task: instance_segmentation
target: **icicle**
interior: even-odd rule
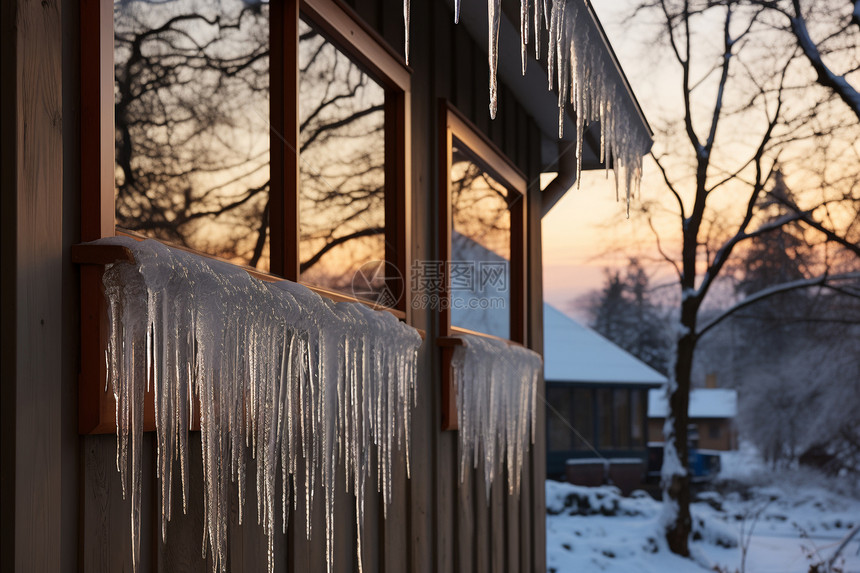
[[[410,15],[411,9],[410,4],[410,0],[403,0],[403,9],[404,27],[405,31],[404,36],[404,43],[405,61],[407,65],[409,64],[410,46]]]
[[[462,335],[465,345],[456,348],[452,362],[457,398],[461,482],[465,482],[470,467],[477,468],[480,460],[484,459],[484,477],[487,495],[497,476],[505,470],[509,495],[518,494],[523,460],[534,435],[535,392],[542,365],[541,357],[532,351],[518,346],[510,346],[503,341],[470,335]]]
[[[491,119],[495,119],[498,104],[497,83],[498,45],[498,40],[501,18],[501,0],[487,0],[488,4],[488,22],[489,42],[488,53],[490,74],[489,83],[490,102],[489,107],[489,111]]]
[[[520,20],[521,48],[521,67],[522,75],[525,76],[527,65],[527,45],[529,41],[529,0],[520,0]]]
[[[547,80],[549,89],[558,88],[558,120],[559,139],[563,137],[567,105],[571,105],[575,114],[577,153],[576,182],[581,181],[582,145],[585,130],[595,121],[600,121],[600,157],[608,168],[614,169],[619,196],[623,187],[627,203],[638,193],[641,177],[643,157],[651,145],[650,136],[642,130],[631,127],[641,122],[635,105],[631,103],[625,88],[606,72],[615,68],[615,60],[592,35],[598,32],[595,28],[587,0],[520,0],[520,28],[521,68],[524,75],[527,67],[526,47],[529,41],[529,10],[533,9],[535,57],[540,59],[542,27],[548,30]],[[497,68],[498,64],[498,45],[501,16],[500,0],[488,0],[489,113],[494,119],[498,106]],[[409,0],[404,0],[404,14],[407,62],[409,55]],[[459,23],[461,0],[454,0],[454,22]]]
[[[391,500],[391,469],[396,448],[405,449],[408,469],[409,441],[420,335],[388,313],[374,311],[358,303],[332,303],[294,282],[262,283],[237,267],[168,248],[156,242],[117,238],[101,241],[130,248],[137,263],[108,265],[104,277],[110,324],[107,358],[108,386],[115,395],[117,407],[117,465],[122,477],[124,494],[131,496],[132,544],[136,568],[140,542],[141,446],[143,431],[144,389],[151,380],[155,403],[157,474],[161,482],[162,537],[166,540],[167,524],[171,517],[173,458],[179,459],[184,511],[187,506],[188,430],[198,400],[204,474],[204,531],[201,550],[212,554],[213,571],[226,570],[231,481],[237,483],[240,524],[247,486],[245,462],[248,452],[254,462],[258,521],[266,533],[268,570],[274,569],[274,532],[279,505],[285,529],[288,518],[290,494],[296,507],[298,492],[294,484],[304,484],[306,514],[312,515],[315,486],[321,483],[324,492],[326,553],[331,568],[334,547],[335,483],[339,464],[356,497],[358,561],[361,565],[365,491],[374,446],[377,452],[380,486],[386,505]],[[276,505],[278,471],[282,482],[280,504]]]

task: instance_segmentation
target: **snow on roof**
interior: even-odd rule
[[[737,391],[732,389],[692,389],[690,397],[690,403],[688,411],[690,418],[734,418],[737,413]],[[648,418],[665,418],[668,409],[664,390],[650,390],[648,401]]]
[[[545,379],[549,381],[574,383],[579,382],[658,385],[667,382],[665,377],[621,348],[592,330],[582,325],[545,302],[544,307],[544,351]]]

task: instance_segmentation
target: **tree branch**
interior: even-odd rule
[[[853,280],[860,280],[860,272],[829,276],[824,275],[807,279],[802,279],[768,287],[748,297],[732,306],[719,315],[708,322],[697,332],[697,338],[699,338],[736,312],[755,303],[775,295],[813,287],[825,287],[835,291],[842,292],[839,286],[829,284],[834,281]]]
[[[384,228],[375,227],[361,230],[333,239],[324,246],[308,260],[300,264],[300,272],[305,272],[318,262],[325,254],[334,248],[351,240],[358,238],[384,234]]]
[[[826,236],[828,240],[836,243],[844,247],[860,257],[860,245],[852,243],[812,218],[811,211],[804,211],[799,208],[796,203],[783,193],[772,193],[771,196],[777,201],[788,208],[795,214],[797,219],[809,226],[817,230]]]
[[[650,154],[661,173],[664,181],[668,188],[675,198],[678,204],[682,221],[686,218],[684,205],[680,195],[675,188],[674,184],[671,181],[666,170],[662,164],[660,159],[652,150]]]
[[[844,77],[833,72],[824,62],[817,46],[811,38],[801,8],[799,0],[793,0],[794,14],[789,17],[791,28],[803,53],[817,74],[819,84],[830,89],[849,107],[860,121],[860,94]],[[860,1],[855,1],[852,19],[860,25]]]

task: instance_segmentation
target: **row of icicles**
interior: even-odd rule
[[[651,147],[651,136],[639,126],[642,121],[624,86],[619,84],[611,70],[615,70],[616,65],[611,55],[603,46],[603,39],[592,21],[588,0],[520,0],[520,46],[522,75],[526,73],[528,56],[527,47],[530,40],[530,14],[533,27],[535,58],[541,59],[541,30],[548,32],[548,90],[558,89],[558,137],[562,139],[566,105],[572,105],[576,129],[576,178],[579,183],[582,166],[582,148],[584,132],[594,121],[600,123],[600,162],[614,170],[617,195],[623,190],[629,207],[631,196],[637,195],[642,175],[642,159]],[[489,107],[490,118],[495,118],[498,105],[497,74],[499,33],[502,15],[501,0],[487,0],[488,10]],[[408,64],[410,43],[409,39],[411,0],[404,0],[405,57]],[[461,0],[454,0],[454,22],[459,22]]]
[[[303,498],[306,537],[311,538],[314,494],[319,483],[324,491],[326,555],[330,569],[333,562],[336,471],[342,469],[348,489],[355,497],[357,562],[361,571],[366,488],[375,486],[381,492],[385,516],[392,496],[392,469],[402,452],[409,476],[411,416],[416,403],[417,356],[422,341],[419,333],[387,312],[374,311],[360,303],[334,303],[297,284],[286,281],[267,283],[251,277],[239,267],[166,247],[157,242],[118,237],[99,241],[130,248],[135,262],[107,265],[104,276],[110,327],[107,353],[108,387],[116,398],[117,465],[122,477],[124,495],[131,497],[133,563],[136,568],[140,550],[142,456],[146,392],[154,396],[162,539],[165,543],[175,497],[181,497],[183,512],[188,509],[190,427],[199,417],[204,497],[203,557],[210,550],[214,571],[226,571],[232,486],[238,494],[238,522],[245,520],[244,501],[249,487],[256,489],[257,517],[266,534],[269,572],[274,570],[274,542],[277,519],[285,533],[290,513]],[[522,464],[534,432],[535,390],[541,366],[540,357],[532,351],[470,336],[454,356],[460,429],[461,475],[480,458],[484,460],[487,492],[505,460],[510,492],[518,491]],[[181,492],[172,490],[176,462],[181,479]],[[251,455],[255,479],[248,483],[247,454]]]

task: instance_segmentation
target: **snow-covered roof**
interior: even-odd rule
[[[544,350],[545,380],[556,382],[660,385],[667,381],[664,376],[596,332],[582,325],[545,302],[544,307]]]
[[[737,413],[737,391],[732,389],[695,389],[691,391],[688,413],[690,418],[734,418]],[[648,401],[648,418],[665,418],[668,409],[664,390],[650,390]]]

